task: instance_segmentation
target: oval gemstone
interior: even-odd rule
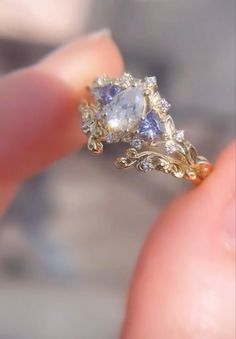
[[[142,117],[146,107],[146,102],[144,97],[142,88],[134,87],[124,90],[115,96],[111,102],[104,107],[104,111],[106,114],[106,121],[108,129],[115,132],[120,132],[131,131],[135,128]]]

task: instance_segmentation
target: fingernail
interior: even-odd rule
[[[226,237],[225,238],[227,247],[230,249],[235,250],[236,233],[235,224],[235,215],[236,211],[235,204],[235,195],[229,202],[226,206],[224,213],[224,217],[223,221],[224,223],[225,233]]]
[[[93,32],[88,35],[89,39],[97,39],[97,38],[105,36],[105,37],[107,36],[108,37],[112,37],[112,33],[110,29],[108,28],[104,28]]]

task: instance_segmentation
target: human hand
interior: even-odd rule
[[[231,145],[223,153],[216,164],[214,172],[201,185],[182,196],[167,209],[153,228],[145,244],[139,260],[131,287],[126,318],[123,328],[122,339],[186,339],[234,339],[234,276],[235,232],[234,228],[235,198],[234,168],[235,160],[235,146]],[[80,120],[76,111],[79,100],[86,95],[84,88],[98,75],[104,73],[116,77],[122,73],[123,65],[119,50],[106,32],[82,39],[58,50],[33,66],[8,75],[0,80],[0,208],[1,214],[7,208],[21,182],[40,171],[55,160],[84,145],[85,139],[80,130]]]

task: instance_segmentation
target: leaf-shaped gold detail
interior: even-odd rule
[[[186,154],[187,160],[188,160],[190,164],[195,164],[197,161],[198,153],[196,149],[192,144],[188,143],[187,146],[187,150]]]
[[[99,153],[98,154],[103,152],[103,146],[102,142],[98,139],[94,138],[95,137],[91,135],[88,140],[88,145],[87,145],[89,150],[95,153]]]
[[[148,161],[152,165],[153,169],[159,170],[165,173],[170,173],[174,176],[178,178],[183,178],[186,174],[186,167],[184,164],[177,160],[162,154],[150,151],[147,151],[138,153],[137,150],[131,148],[126,151],[125,157],[121,157],[116,159],[115,166],[120,169],[129,167],[133,165],[138,171],[143,171],[143,167],[144,161]]]
[[[165,127],[166,135],[169,137],[167,138],[172,138],[175,132],[175,125],[173,120],[171,116],[169,115],[168,115],[165,120],[164,125],[165,123]]]

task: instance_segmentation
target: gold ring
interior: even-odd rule
[[[82,102],[79,109],[82,115],[82,130],[88,137],[88,149],[95,153],[101,153],[103,150],[103,143],[116,143],[121,142],[130,144],[124,155],[115,160],[115,166],[120,169],[127,168],[132,166],[142,172],[146,172],[156,170],[171,174],[178,178],[185,178],[197,184],[201,183],[212,171],[212,164],[204,157],[199,155],[197,149],[185,138],[183,130],[176,130],[173,119],[169,113],[171,106],[159,93],[157,84],[156,77],[145,77],[143,80],[134,78],[131,74],[125,73],[121,78],[111,78],[105,75],[98,77],[88,89],[90,94],[91,100]]]

